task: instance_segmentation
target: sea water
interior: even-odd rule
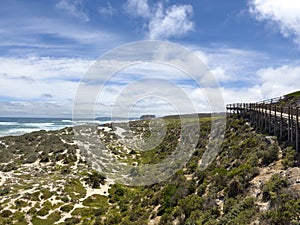
[[[71,119],[65,118],[16,118],[0,117],[0,136],[19,135],[36,131],[43,130],[49,131],[52,130],[58,130],[66,127],[70,127],[75,125],[82,124],[90,122],[101,124],[112,122],[115,122],[113,121],[112,121],[107,118],[99,119],[92,121],[91,120],[87,121],[72,121]]]
[[[72,120],[66,119],[41,118],[13,118],[1,117],[0,120],[0,136],[16,135],[20,135],[25,133],[29,133],[34,131],[45,130],[57,130],[61,129],[65,127],[68,127],[73,125]]]

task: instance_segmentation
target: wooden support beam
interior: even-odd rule
[[[237,114],[244,118],[247,118],[253,126],[262,131],[268,132],[271,135],[276,135],[281,142],[286,141],[290,145],[294,147],[299,153],[300,149],[300,142],[299,111],[299,107],[290,107],[292,106],[285,107],[281,105],[279,107],[276,103],[278,99],[277,98],[275,103],[273,103],[273,100],[269,101],[265,101],[254,103],[242,103],[228,104],[226,107],[227,113],[232,114]]]

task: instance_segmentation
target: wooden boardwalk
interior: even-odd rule
[[[284,106],[279,103],[281,98],[277,98],[255,103],[244,103],[228,104],[226,107],[228,115],[234,114],[238,114],[244,118],[248,119],[251,125],[259,129],[260,131],[268,133],[270,135],[274,135],[278,137],[279,141],[283,142],[295,148],[299,153],[300,149],[300,143],[299,124],[300,120],[299,115],[299,107],[288,106]]]

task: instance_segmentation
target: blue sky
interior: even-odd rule
[[[2,0],[0,10],[0,116],[71,116],[72,106],[79,82],[96,60],[108,51],[121,45],[142,40],[156,40],[174,42],[194,52],[209,68],[219,83],[225,103],[252,101],[279,96],[300,89],[300,64],[299,60],[300,46],[300,4],[293,0],[229,0],[225,1],[215,0],[197,0],[181,1],[161,0],[157,1],[137,0],[118,1],[88,0],[48,0],[40,1]],[[200,88],[193,85],[193,81],[183,77],[174,69],[156,65],[142,64],[116,74],[115,81],[107,84],[100,100],[97,114],[107,116],[117,97],[122,94],[122,89],[131,82],[147,74],[173,81],[186,92],[197,107],[197,111],[207,111],[207,105]],[[157,99],[152,100],[139,101],[133,112],[137,115],[144,111],[161,114],[173,113],[169,103],[159,107],[153,107],[153,101],[162,102]]]

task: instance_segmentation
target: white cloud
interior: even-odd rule
[[[292,37],[297,44],[300,45],[300,5],[298,1],[292,0],[284,0],[286,1],[278,0],[250,0],[249,2],[250,8],[250,12],[257,20],[261,21],[265,20],[275,22],[279,27],[280,31],[284,37]]]
[[[120,39],[122,39],[122,35],[110,31],[102,30],[96,30],[86,24],[75,24],[72,22],[58,18],[49,18],[45,17],[41,18],[30,17],[26,17],[19,21],[13,22],[13,20],[9,19],[0,20],[0,30],[2,30],[0,37],[0,47],[8,48],[11,55],[19,55],[23,56],[31,52],[39,55],[71,56],[86,55],[87,51],[88,51],[90,55],[99,55],[99,47],[103,48],[104,45],[107,49],[113,48],[113,43],[119,43]],[[60,41],[51,42],[47,39],[56,39]],[[12,23],[14,23],[14,26],[6,26]],[[66,33],[66,26],[68,30]]]
[[[186,34],[194,28],[194,24],[191,18],[193,15],[193,6],[185,4],[183,5],[172,5],[166,8],[164,6],[162,2],[160,2],[155,5],[150,6],[146,0],[128,0],[125,5],[127,12],[134,16],[138,16],[144,18],[146,22],[143,27],[146,29],[146,35],[148,39],[155,40],[163,40],[168,39],[174,37],[180,37]]]
[[[147,0],[128,0],[125,5],[125,7],[126,11],[132,15],[137,16],[139,16],[147,18],[150,16],[150,11]]]
[[[164,10],[160,4],[157,10],[154,17],[150,19],[149,24],[149,28],[148,35],[149,39],[167,39],[171,37],[179,37],[184,35],[193,29],[194,23],[190,19],[193,13],[193,7],[190,5],[174,5],[168,8],[164,12]]]
[[[269,64],[269,60],[268,56],[259,52],[255,51],[221,47],[217,48],[200,48],[196,46],[190,46],[190,48],[210,70],[214,76],[217,81],[224,84],[224,83],[228,86],[232,86],[231,82],[237,82],[244,83],[243,86],[251,86],[252,84],[257,82],[257,75],[253,73],[255,73],[255,71]],[[276,64],[274,61],[271,63]]]
[[[56,5],[56,7],[67,12],[68,13],[73,16],[83,20],[83,21],[87,22],[89,21],[89,17],[85,11],[84,13],[83,6],[83,0],[60,0]]]
[[[243,102],[254,102],[274,98],[279,97],[284,95],[295,91],[299,91],[300,83],[300,65],[285,65],[278,67],[272,67],[261,69],[257,71],[257,79],[256,84],[246,87],[230,87],[228,88],[222,87],[222,93],[224,100],[226,104],[232,103]]]
[[[77,58],[60,58],[40,57],[32,56],[25,58],[10,58],[0,57],[0,62],[1,74],[6,74],[6,77],[10,79],[14,79],[27,77],[34,81],[35,80],[45,80],[49,79],[53,80],[57,79],[61,80],[74,79],[80,79],[95,60],[89,60]]]
[[[99,7],[98,10],[100,14],[111,17],[116,13],[116,10],[111,6],[110,2],[107,2],[107,7]]]
[[[283,66],[275,68],[272,67],[268,68],[262,69],[257,72],[260,78],[261,82],[259,86],[264,97],[267,98],[272,98],[282,96],[282,95],[287,94],[294,91],[298,91],[300,86],[300,67],[299,65],[293,66],[295,65],[283,65]]]
[[[256,85],[255,86],[246,88],[245,87],[233,88],[221,88],[222,95],[224,100],[225,104],[240,103],[256,102],[262,100],[266,99],[266,98],[262,93],[262,91],[260,87]]]
[[[56,118],[54,117],[65,118],[70,118],[72,109],[72,101],[54,101],[45,103],[45,102],[32,102],[21,101],[23,102],[18,101],[14,101],[12,102],[0,102],[0,110],[1,116],[12,117],[47,117]]]
[[[233,79],[233,76],[229,75],[229,74],[224,68],[220,67],[216,67],[211,69],[211,72],[216,80],[219,82],[228,82]]]
[[[43,58],[31,57],[28,58],[0,58],[0,65],[1,69],[0,78],[0,96],[5,99],[21,99],[25,101],[30,100],[41,100],[48,101],[50,96],[52,101],[66,101],[74,98],[78,82],[88,69],[93,62],[92,60],[74,59],[63,58],[57,59],[45,57]]]

